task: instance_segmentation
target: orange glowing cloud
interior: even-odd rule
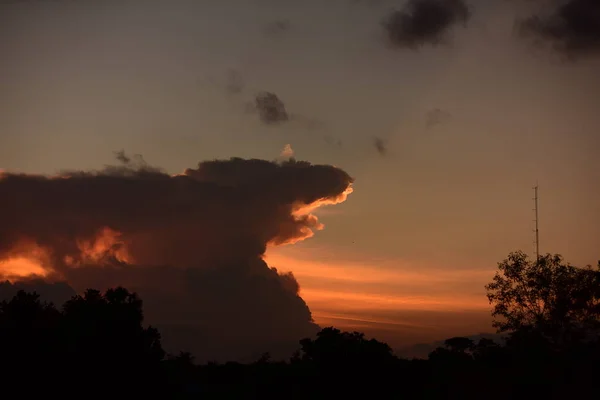
[[[75,240],[80,251],[78,259],[71,256],[65,256],[65,263],[70,266],[75,267],[84,264],[96,264],[100,263],[108,257],[111,257],[120,262],[128,263],[133,261],[129,255],[125,246],[121,233],[107,227],[105,227],[100,230],[95,238],[91,240],[79,239]]]
[[[32,276],[47,277],[52,275],[56,278],[63,278],[53,259],[51,249],[45,248],[30,240],[22,239],[14,246],[4,259],[0,260],[0,276],[10,280]],[[84,265],[101,265],[110,259],[125,263],[131,262],[120,233],[107,227],[99,230],[96,236],[90,240],[81,238],[76,240],[76,245],[79,250],[77,254],[63,256],[64,265],[74,268]]]
[[[1,276],[9,280],[32,276],[46,276],[47,272],[45,268],[37,261],[27,257],[15,257],[0,262],[0,276]]]
[[[353,193],[353,189],[352,184],[349,184],[345,190],[341,193],[339,195],[320,199],[309,204],[297,203],[294,207],[293,215],[298,217],[306,215],[309,215],[318,208],[326,206],[339,204],[345,202],[350,194]]]
[[[313,212],[323,207],[339,204],[347,200],[347,198],[353,191],[351,182],[345,190],[338,195],[325,198],[321,198],[311,203],[297,202],[293,204],[291,213],[294,223],[293,225],[297,231],[295,235],[286,235],[285,239],[278,237],[267,243],[272,246],[277,246],[293,244],[297,243],[314,236],[315,231],[323,230],[325,227]],[[285,231],[285,224],[282,224],[280,228]]]
[[[51,267],[50,252],[31,241],[21,241],[11,249],[10,253],[5,258],[0,261],[0,276],[4,279],[13,280],[26,277],[35,276],[47,276]]]

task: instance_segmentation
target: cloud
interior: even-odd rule
[[[118,161],[124,164],[129,164],[131,160],[125,153],[123,150],[122,150],[115,153],[115,156]]]
[[[387,153],[387,146],[383,139],[379,137],[374,137],[373,140],[373,144],[378,153],[382,156],[385,156]]]
[[[266,124],[274,124],[288,121],[289,117],[284,104],[278,96],[274,93],[265,91],[256,95],[255,100],[255,105],[256,109],[259,113],[259,116],[262,122]]]
[[[284,124],[289,125],[309,131],[321,130],[325,125],[321,120],[297,113],[290,113],[281,98],[276,94],[272,92],[262,90],[255,94],[253,100],[248,100],[243,103],[243,109],[245,113],[252,115],[258,115],[260,121],[266,125],[277,125]],[[246,86],[240,73],[236,71],[229,71],[228,80],[226,87],[229,94],[239,94],[245,91]],[[334,142],[326,137],[322,138],[329,144],[334,144],[341,145],[341,141]]]
[[[324,227],[310,211],[322,205],[342,202],[351,191],[352,178],[340,168],[292,160],[277,162],[233,158],[229,160],[206,161],[174,177],[146,164],[136,165],[127,162],[98,171],[65,172],[55,177],[5,173],[0,180],[0,259],[6,266],[26,259],[39,265],[47,282],[67,281],[77,292],[89,287],[101,289],[122,285],[138,292],[145,302],[145,309],[149,322],[164,328],[163,334],[167,348],[173,351],[189,349],[202,358],[226,359],[256,352],[260,354],[285,343],[295,346],[298,338],[316,331],[310,311],[298,293],[299,287],[292,274],[280,274],[265,263],[263,258],[267,245],[280,245],[305,240]]]
[[[280,154],[280,157],[287,159],[294,157],[294,152],[290,144],[286,144],[282,150]]]
[[[248,101],[244,103],[244,110],[247,114],[258,115],[260,121],[264,124],[270,126],[279,126],[283,124],[287,127],[294,128],[298,128],[304,130],[306,135],[308,130],[313,134],[318,135],[320,140],[324,140],[327,144],[341,146],[341,140],[332,138],[333,137],[314,131],[320,131],[327,125],[321,120],[301,114],[288,112],[287,108],[279,96],[274,93],[266,91],[262,91],[254,96],[254,101]]]
[[[463,0],[409,0],[402,10],[394,10],[383,23],[383,27],[390,43],[396,47],[414,49],[427,45],[438,45],[443,43],[450,28],[461,23],[466,24],[471,14],[469,8]]]
[[[571,0],[561,1],[557,0],[552,2],[556,6],[546,15],[534,15],[518,23],[520,34],[527,38],[533,38],[540,44],[549,44],[560,54],[572,60],[580,57],[600,54],[600,2],[596,0]]]

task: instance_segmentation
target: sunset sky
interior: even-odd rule
[[[338,167],[354,178],[353,191],[343,203],[316,209],[315,214],[326,227],[298,244],[268,248],[265,261],[282,272],[292,271],[317,324],[364,331],[398,347],[452,336],[492,332],[484,285],[491,280],[497,263],[515,249],[533,253],[533,185],[539,183],[540,251],[561,254],[574,265],[595,264],[600,257],[600,167],[599,58],[592,55],[564,62],[546,46],[536,46],[514,33],[515,20],[529,15],[539,2],[487,0],[473,1],[472,16],[465,27],[459,23],[449,29],[443,44],[412,49],[388,44],[381,21],[405,1],[295,0],[178,0],[26,1],[0,2],[0,168],[10,172],[53,175],[65,170],[97,170],[114,163],[115,151],[142,155],[147,162],[175,175],[204,161],[234,157],[275,160],[289,143],[296,159]],[[260,91],[273,92],[284,104],[290,120],[267,124],[250,108]]]

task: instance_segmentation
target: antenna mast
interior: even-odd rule
[[[540,256],[539,249],[539,238],[538,217],[538,186],[536,182],[536,186],[532,189],[534,189],[534,204],[535,220],[534,218],[535,226],[535,240],[534,245],[535,243],[535,249],[536,261],[539,261]]]

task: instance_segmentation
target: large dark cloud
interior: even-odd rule
[[[570,59],[575,59],[583,56],[600,55],[600,1],[596,0],[550,0],[547,5],[553,9],[543,15],[534,15],[519,23],[520,33],[526,37],[532,37],[540,43],[548,43],[558,52]]]
[[[471,15],[468,5],[462,0],[409,0],[401,10],[395,10],[384,20],[383,25],[387,37],[392,46],[414,49],[427,45],[438,45],[443,43],[450,28],[461,23],[466,24]]]
[[[262,257],[268,244],[282,244],[304,239],[322,227],[316,217],[300,211],[305,204],[341,202],[350,189],[352,180],[348,174],[335,167],[291,160],[278,163],[259,160],[232,159],[203,162],[179,175],[172,176],[148,165],[139,157],[137,163],[122,153],[117,153],[123,164],[94,172],[67,172],[58,177],[4,174],[0,181],[0,261],[35,255],[48,273],[47,281],[67,281],[77,292],[89,287],[101,289],[121,285],[137,291],[145,301],[148,320],[162,328],[167,348],[174,351],[185,349],[193,350],[200,359],[227,359],[278,349],[286,344],[294,345],[298,338],[313,333],[316,329],[307,306],[298,294],[298,285],[292,274],[281,274],[267,266]],[[37,256],[41,248],[44,257]]]

